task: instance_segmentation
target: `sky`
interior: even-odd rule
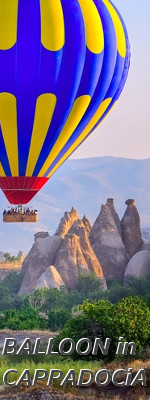
[[[150,0],[112,0],[120,12],[126,24],[131,44],[131,65],[128,78],[124,89],[116,105],[104,121],[87,140],[74,153],[71,158],[77,159],[109,156],[122,157],[136,159],[143,159],[150,158],[150,63],[150,22],[149,18],[150,14]],[[33,236],[35,232],[42,230],[48,230],[50,234],[54,233],[53,226],[57,227],[61,216],[74,205],[76,206],[76,198],[78,195],[78,211],[80,212],[81,204],[81,197],[83,190],[82,183],[77,185],[71,174],[69,179],[67,173],[68,163],[64,164],[36,197],[33,203],[33,207],[39,209],[39,222],[36,226],[33,224],[29,225],[11,224],[6,226],[2,222],[2,214],[0,220],[0,251],[9,251],[13,254],[17,254],[18,250],[23,250],[26,254],[33,243]],[[97,216],[100,208],[100,202],[105,202],[106,198],[102,199],[98,197],[93,218]],[[8,206],[7,202],[1,191],[0,196],[1,211]],[[65,194],[64,202],[62,200],[59,179],[61,180],[61,189]],[[73,195],[73,202],[70,195],[67,196],[66,186]],[[144,209],[149,213],[149,201],[147,196],[147,204]],[[84,212],[88,214],[88,209],[84,200],[85,206]],[[101,179],[100,172],[97,177]],[[140,193],[142,200],[143,193]],[[85,195],[89,196],[89,192]],[[116,200],[118,195],[116,192]]]
[[[73,153],[72,158],[77,158],[105,156],[113,156],[138,159],[143,159],[150,158],[150,18],[150,0],[113,0],[114,5],[118,8],[126,24],[131,46],[131,64],[128,78],[124,89],[116,105],[104,121],[86,141]]]

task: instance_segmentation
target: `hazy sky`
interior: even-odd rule
[[[150,0],[112,0],[123,17],[127,27],[131,45],[132,57],[129,75],[124,89],[118,102],[106,119],[77,151],[71,156],[74,158],[93,157],[109,155],[131,158],[150,158]]]

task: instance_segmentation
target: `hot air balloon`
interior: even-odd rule
[[[10,203],[15,205],[28,203],[61,165],[94,130],[106,116],[120,96],[128,74],[130,59],[130,46],[126,28],[121,16],[111,1],[107,0],[0,0],[0,187]]]

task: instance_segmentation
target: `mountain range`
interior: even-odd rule
[[[71,209],[72,205],[77,209],[80,217],[86,214],[92,225],[100,210],[102,202],[103,204],[106,198],[114,198],[115,207],[121,219],[125,209],[124,201],[128,198],[132,198],[136,200],[136,204],[141,218],[141,227],[147,230],[150,225],[150,159],[140,160],[111,157],[99,157],[97,158],[67,160],[64,164],[55,174],[35,198],[30,206],[39,210],[39,222],[36,224],[27,224],[23,223],[17,224],[4,224],[1,216],[0,229],[1,251],[8,251],[13,254],[17,254],[20,249],[27,254],[33,241],[33,234],[42,230],[48,231],[50,235],[53,235],[65,210]],[[2,192],[0,194],[1,214],[8,204]]]

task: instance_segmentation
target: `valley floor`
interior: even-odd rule
[[[0,394],[0,399],[3,400],[97,400],[111,400],[109,399],[116,400],[150,400],[150,389],[146,388],[142,388],[140,385],[135,388],[125,388],[123,391],[123,388],[110,387],[106,389],[96,391],[94,387],[84,391],[85,392],[74,389],[74,393],[64,393],[58,390],[52,389],[41,388],[37,388],[25,390],[21,388],[21,389],[8,390]]]
[[[18,344],[20,345],[23,341],[25,338],[29,338],[33,341],[37,338],[41,338],[41,342],[47,342],[49,338],[54,337],[56,337],[57,333],[53,333],[47,330],[47,331],[36,330],[28,331],[24,330],[20,331],[8,330],[4,329],[6,330],[0,330],[0,349],[2,348],[5,340],[5,338],[14,338],[16,339]]]

